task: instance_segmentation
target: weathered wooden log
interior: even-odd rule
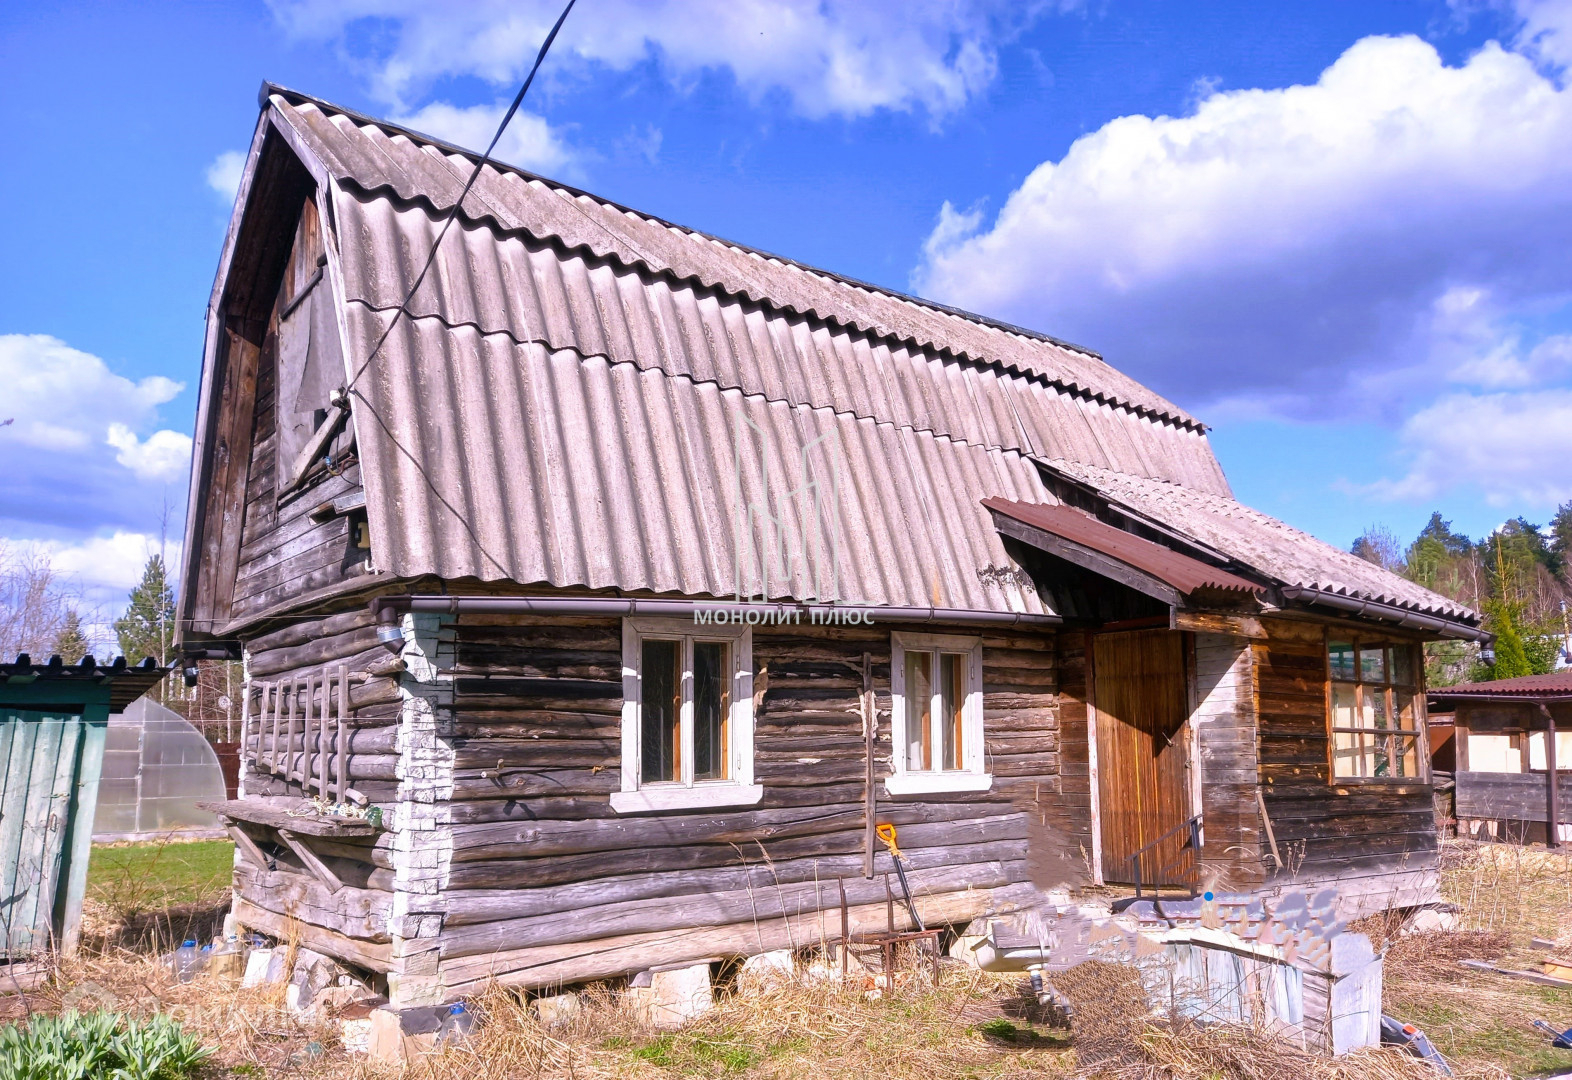
[[[237,895],[234,899],[233,914],[242,926],[258,930],[281,940],[295,940],[313,950],[372,971],[388,972],[392,965],[392,944],[355,939],[332,929],[298,920],[283,912],[274,910],[245,895]],[[257,895],[265,901],[271,898],[271,894],[264,892]]]
[[[603,876],[647,872],[691,872],[703,868],[740,864],[755,860],[848,855],[862,850],[862,830],[859,825],[841,832],[742,845],[705,845],[687,848],[654,848],[555,856],[541,859],[507,859],[453,863],[449,875],[449,888],[537,887],[570,883]],[[978,822],[956,822],[935,826],[911,826],[913,830],[928,828],[943,831],[933,845],[985,844],[1000,841],[1021,845],[1018,857],[1024,857],[1026,826],[1024,814]],[[924,841],[902,837],[903,852],[910,843],[915,858]]]
[[[395,726],[383,725],[374,727],[356,727],[346,732],[349,754],[384,755],[397,753],[397,730]],[[252,734],[244,742],[245,749],[254,753],[259,747],[265,756],[270,755],[275,747],[275,739],[270,731],[260,736]],[[298,726],[291,739],[286,740],[282,731],[277,737],[276,748],[281,755],[287,751],[300,751],[304,745],[304,733]],[[327,721],[329,749],[336,749],[334,719]],[[313,726],[313,748],[315,750],[316,722]]]
[[[244,863],[236,869],[235,882],[240,895],[258,906],[355,939],[373,942],[390,942],[389,925],[393,901],[392,892],[345,886],[334,893],[313,877],[290,872],[260,870]]]
[[[444,929],[439,938],[442,957],[454,957],[496,952],[525,943],[565,943],[612,936],[736,924],[758,923],[834,910],[838,921],[839,889],[835,879],[789,884],[776,884],[766,866],[756,867],[750,888],[718,893],[694,893],[658,899],[639,899],[534,918],[517,919]],[[1012,884],[1024,879],[1025,863],[974,862],[956,866],[909,872],[908,879],[915,897],[929,897],[951,892],[986,889]],[[843,880],[849,904],[870,904],[884,899],[886,884],[882,877],[868,880],[858,876]]]
[[[276,630],[251,638],[246,645],[253,655],[283,649],[302,644],[319,637],[346,634],[362,628],[375,627],[375,619],[368,605],[356,603],[352,608],[314,620],[293,621]]]
[[[741,955],[801,946],[838,935],[839,911],[812,914],[762,923],[741,923],[730,926],[626,935],[594,941],[536,946],[445,960],[439,968],[449,994],[471,993],[488,982],[530,988],[619,976],[665,964],[679,964],[714,956]],[[917,905],[925,923],[932,925],[964,923],[1026,899],[1010,886],[1002,890],[957,892],[919,899]],[[887,907],[879,903],[849,908],[848,918],[853,934],[884,930]],[[896,928],[908,928],[907,918],[900,904],[896,905]]]
[[[452,889],[444,897],[447,925],[468,925],[505,919],[534,917],[616,903],[697,893],[724,892],[753,887],[763,865],[772,883],[791,884],[863,875],[862,854],[777,860],[765,864],[755,853],[725,866],[696,869],[689,873],[655,872],[603,877],[549,887],[494,889]],[[925,870],[993,861],[1011,863],[1024,859],[1025,844],[1017,840],[989,844],[926,848],[905,860],[908,870]],[[895,873],[888,854],[880,854],[875,857],[875,876]]]
[[[860,827],[865,812],[859,803],[843,803],[834,805],[755,810],[572,821],[516,822],[454,825],[451,829],[454,862],[516,857],[536,857],[643,848],[653,846],[672,847],[707,844],[747,844],[763,840],[837,832]],[[908,826],[924,823],[960,821],[979,818],[979,807],[973,804],[914,803],[891,807],[880,817],[902,829],[902,843],[907,843]],[[1011,813],[1009,806],[1000,806],[1000,813]]]

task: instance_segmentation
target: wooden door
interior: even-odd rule
[[[1146,884],[1190,884],[1195,872],[1193,857],[1182,854],[1188,835],[1180,827],[1191,815],[1187,776],[1188,739],[1187,734],[1188,700],[1185,639],[1178,631],[1154,630],[1103,634],[1094,637],[1094,698],[1097,720],[1097,755],[1103,874],[1107,881],[1129,882],[1135,880],[1131,860],[1137,851],[1175,828],[1179,831],[1141,858],[1141,881]]]

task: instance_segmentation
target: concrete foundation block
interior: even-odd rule
[[[662,1030],[677,1029],[713,1008],[713,996],[708,962],[674,969],[650,971],[637,978],[627,992],[628,999],[641,1023]]]
[[[443,1007],[424,1007],[399,1010],[384,1006],[372,1010],[367,1018],[366,1049],[371,1061],[387,1064],[407,1064],[435,1050],[442,1017],[446,1011]]]
[[[794,952],[789,949],[780,949],[750,956],[744,961],[738,974],[738,987],[745,990],[766,989],[790,983],[796,980],[796,968]]]
[[[579,994],[570,992],[564,994],[544,996],[534,999],[529,1006],[539,1022],[548,1029],[560,1028],[572,1023],[582,1012],[583,1004]]]

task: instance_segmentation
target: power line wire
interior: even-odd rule
[[[569,0],[541,46],[533,65],[498,127],[489,145],[475,165],[461,193],[449,211],[438,235],[432,244],[421,270],[389,324],[345,387],[346,395],[372,363],[402,317],[406,316],[409,303],[423,282],[433,264],[438,249],[485,165],[491,162],[491,156],[507,126],[516,113],[576,0]]]

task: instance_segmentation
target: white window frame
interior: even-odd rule
[[[621,731],[621,789],[611,795],[611,808],[620,813],[754,805],[762,799],[763,787],[754,783],[754,734],[751,629],[745,626],[706,626],[684,619],[628,618],[623,620],[623,672],[624,694]],[[731,642],[732,688],[728,730],[730,756],[727,779],[642,782],[641,670],[643,642],[648,639],[681,640],[683,660],[681,722],[685,770],[691,772],[693,757],[693,723],[692,647],[694,640]]]
[[[892,771],[885,781],[886,790],[893,795],[990,790],[994,781],[986,766],[981,638],[974,637],[902,633],[891,633],[892,746]],[[907,726],[911,713],[905,687],[906,654],[910,652],[961,653],[966,655],[966,691],[962,711],[962,767],[955,770],[910,770],[906,762]],[[929,709],[935,723],[939,722],[937,705]]]

